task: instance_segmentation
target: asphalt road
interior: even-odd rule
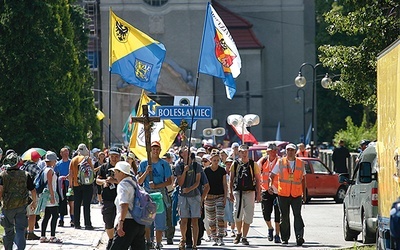
[[[267,229],[262,217],[260,204],[256,204],[256,209],[254,221],[251,226],[248,238],[250,245],[246,246],[240,244],[236,245],[232,244],[233,238],[227,237],[225,239],[226,246],[213,247],[211,242],[203,242],[199,249],[274,249],[279,249],[287,247],[291,249],[337,249],[357,246],[361,246],[362,242],[348,242],[344,240],[342,226],[342,221],[343,215],[342,208],[342,204],[337,204],[331,199],[313,199],[309,204],[303,205],[302,210],[303,219],[306,225],[304,238],[306,243],[301,247],[297,246],[294,236],[294,232],[292,228],[291,238],[288,245],[276,244],[267,240]],[[164,244],[164,249],[176,249],[180,238],[179,226],[177,228],[173,246]],[[293,221],[290,226],[293,228]]]

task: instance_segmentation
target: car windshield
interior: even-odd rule
[[[312,164],[314,171],[315,174],[330,174],[329,170],[320,162],[318,161],[310,161],[311,165]]]

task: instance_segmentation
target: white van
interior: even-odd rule
[[[349,184],[343,204],[344,211],[343,222],[344,239],[347,241],[355,241],[360,233],[362,234],[362,242],[365,244],[370,243],[374,243],[376,239],[378,205],[378,196],[377,169],[377,160],[376,143],[372,141],[363,152],[359,161],[356,165],[353,175],[349,181]]]

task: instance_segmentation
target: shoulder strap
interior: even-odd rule
[[[250,171],[251,171],[252,179],[254,179],[254,161],[251,159],[249,159]]]

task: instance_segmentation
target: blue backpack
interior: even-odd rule
[[[34,183],[36,191],[37,194],[41,194],[43,191],[47,186],[47,181],[44,181],[44,171],[46,168],[46,167],[42,169],[35,178]]]
[[[137,183],[133,178],[132,181],[133,182],[129,181],[135,189],[135,191],[133,205],[133,210],[129,211],[133,218],[136,222],[142,225],[149,226],[154,222],[156,214],[157,207],[156,203],[152,200],[150,195],[146,192],[144,188],[137,184]]]

